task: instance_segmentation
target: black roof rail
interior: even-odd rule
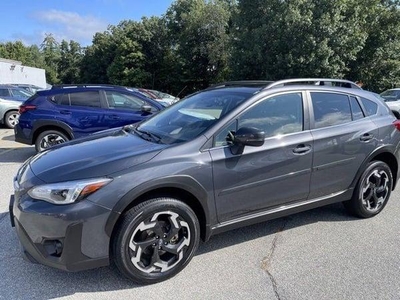
[[[60,89],[77,88],[124,88],[124,87],[116,85],[104,84],[62,84],[60,85],[53,85],[51,89]]]
[[[263,89],[267,89],[275,87],[281,87],[286,85],[295,84],[302,84],[317,85],[324,86],[343,87],[348,88],[363,89],[355,83],[351,81],[343,79],[321,78],[294,78],[292,79],[286,79],[273,82]]]
[[[265,87],[269,85],[275,81],[257,80],[243,80],[241,81],[229,81],[215,84],[210,86],[209,89],[219,88],[226,87],[232,87],[236,86],[245,87],[261,87],[259,88]]]

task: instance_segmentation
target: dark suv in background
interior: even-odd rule
[[[30,145],[34,144],[37,151],[39,152],[49,147],[102,130],[134,123],[141,121],[164,108],[161,104],[144,96],[140,93],[124,87],[116,86],[88,85],[64,86],[54,86],[49,90],[38,91],[21,106],[19,110],[20,115],[18,124],[14,127],[15,135],[15,141]]]
[[[140,123],[98,133],[48,149],[25,162],[14,179],[15,195],[10,198],[10,215],[27,259],[64,270],[75,271],[107,265],[111,262],[127,277],[139,283],[154,283],[172,277],[186,266],[195,253],[200,239],[207,241],[213,234],[341,201],[350,213],[361,218],[373,217],[384,209],[399,177],[400,122],[385,104],[369,92],[356,88],[331,87],[321,83],[333,81],[322,79],[317,83],[297,84],[296,80],[271,83],[249,82],[224,83],[194,94]]]

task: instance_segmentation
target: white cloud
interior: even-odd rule
[[[90,15],[84,16],[77,14],[79,13],[73,12],[63,11],[52,9],[52,10],[37,12],[33,16],[46,26],[44,32],[53,34],[58,39],[74,40],[82,44],[90,44],[92,40],[93,36],[96,32],[102,32],[107,29],[108,23],[100,19]]]

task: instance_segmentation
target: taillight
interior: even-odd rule
[[[399,132],[400,130],[400,120],[397,120],[393,122],[393,124]]]
[[[21,114],[27,111],[36,109],[36,106],[34,105],[21,105],[19,108],[19,114]]]

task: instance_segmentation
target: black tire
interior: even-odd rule
[[[35,142],[35,148],[37,152],[40,152],[55,145],[63,143],[69,140],[68,136],[62,132],[57,130],[48,130],[43,132],[37,137],[37,138]]]
[[[362,218],[370,218],[380,213],[386,205],[389,199],[393,185],[393,178],[391,170],[387,164],[381,161],[372,161],[367,166],[360,178],[354,191],[352,199],[343,203],[348,212],[357,217]]]
[[[112,262],[124,276],[133,281],[140,284],[151,284],[163,281],[172,277],[182,270],[189,262],[192,258],[198,246],[200,237],[200,231],[198,219],[193,211],[190,207],[178,200],[169,198],[156,198],[145,202],[134,207],[124,214],[112,236],[111,249],[111,256]]]
[[[13,129],[17,123],[18,121],[19,115],[18,111],[10,111],[6,113],[4,117],[4,123],[8,128]]]

